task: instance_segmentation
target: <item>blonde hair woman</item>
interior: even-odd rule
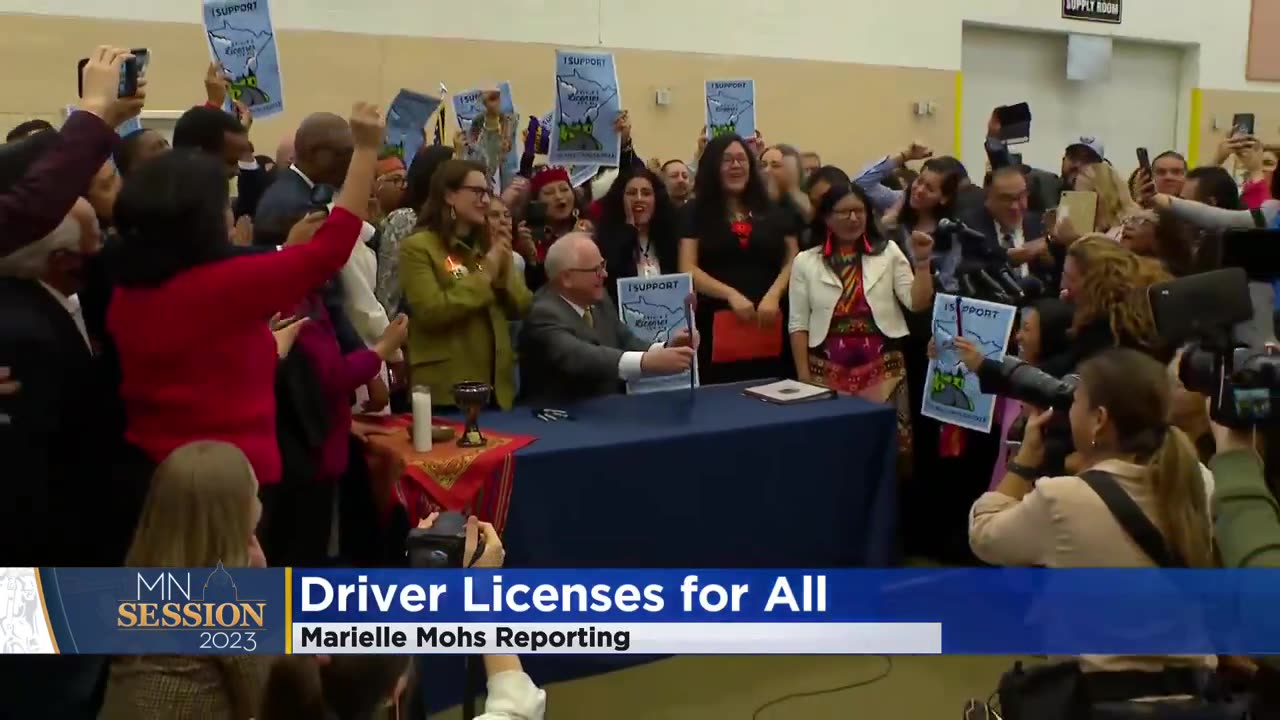
[[[232,444],[199,440],[175,449],[156,469],[126,561],[129,567],[250,567],[265,567],[265,560],[254,534],[261,512],[257,479],[247,457]],[[120,657],[113,659],[101,720],[160,718],[168,720],[248,720],[256,716],[269,667],[268,658],[244,654],[240,656],[170,656]]]
[[[1081,169],[1076,180],[1075,189],[1081,191],[1091,191],[1097,194],[1097,205],[1094,229],[1119,241],[1123,220],[1140,209],[1134,201],[1126,183],[1110,164],[1103,162],[1088,165]],[[1091,229],[1077,228],[1086,232]]]

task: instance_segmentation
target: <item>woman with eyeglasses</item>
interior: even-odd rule
[[[1160,216],[1149,210],[1140,210],[1129,215],[1122,224],[1121,244],[1140,257],[1148,257],[1159,261],[1172,276],[1179,277],[1191,274],[1194,261],[1194,246],[1192,232],[1183,222],[1170,216]]]
[[[448,160],[436,172],[415,233],[401,244],[400,280],[410,312],[409,361],[413,385],[430,387],[433,406],[451,407],[453,385],[465,381],[482,381],[494,386],[493,400],[503,409],[511,407],[514,399],[514,354],[508,322],[522,318],[532,298],[521,273],[514,268],[510,235],[491,235],[489,216],[492,197],[484,166],[471,161]]]
[[[885,237],[872,218],[873,205],[862,187],[852,184],[830,188],[817,207],[812,231],[822,243],[797,255],[790,279],[790,307],[788,327],[797,378],[895,408],[898,416],[898,445],[903,468],[910,457],[912,433],[906,369],[901,344],[909,330],[902,306],[921,313],[933,304],[934,287],[930,268],[933,238],[916,230],[910,239],[913,257],[923,258],[913,264],[897,244]]]
[[[742,138],[732,133],[709,140],[701,157],[695,181],[695,199],[686,208],[685,226],[680,235],[678,270],[691,273],[698,298],[696,320],[700,338],[698,363],[702,384],[726,383],[792,375],[783,351],[782,307],[787,290],[791,264],[798,251],[798,240],[787,218],[771,203],[754,154]]]
[[[393,155],[379,160],[376,170],[377,174],[374,187],[374,197],[377,212],[375,221],[380,221],[399,207],[407,185],[407,174],[403,160]]]

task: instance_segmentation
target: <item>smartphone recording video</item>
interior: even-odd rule
[[[1232,137],[1242,135],[1251,136],[1255,134],[1255,115],[1252,113],[1242,113],[1233,115],[1232,126]]]
[[[150,58],[149,50],[145,48],[130,49],[131,57],[121,64],[120,77],[117,97],[131,97],[137,94],[138,79],[144,73]],[[77,78],[78,96],[83,98],[84,88],[84,71],[90,59],[82,57],[77,64]]]

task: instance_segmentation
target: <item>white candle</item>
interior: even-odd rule
[[[432,448],[432,410],[430,388],[426,386],[415,386],[412,390],[412,439],[414,447],[417,452],[429,452]]]

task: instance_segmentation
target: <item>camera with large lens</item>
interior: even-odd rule
[[[1066,459],[1073,449],[1068,413],[1073,403],[1075,390],[1079,382],[1079,376],[1073,375],[1057,378],[1016,357],[1007,356],[1001,361],[986,360],[978,374],[982,393],[1001,395],[1025,403],[1032,408],[1045,409],[1051,408],[1056,411],[1044,429],[1043,439],[1045,451],[1044,460],[1039,470],[1045,475],[1056,475],[1064,473]],[[1012,444],[1021,443],[1026,424],[1020,419],[1011,426],[1006,440]]]
[[[1239,266],[1191,276],[1151,286],[1149,296],[1157,330],[1163,340],[1173,346],[1184,345],[1178,369],[1178,378],[1188,390],[1210,397],[1210,417],[1220,425],[1237,429],[1276,424],[1280,417],[1280,355],[1273,351],[1240,346],[1232,341],[1232,326],[1251,319],[1254,312],[1247,287],[1250,274]]]
[[[981,376],[982,391],[1010,398],[1037,408],[1069,411],[1079,379],[1078,375],[1069,375],[1063,378],[1057,378],[1032,365],[1012,356],[1007,356],[990,372],[983,372]]]

